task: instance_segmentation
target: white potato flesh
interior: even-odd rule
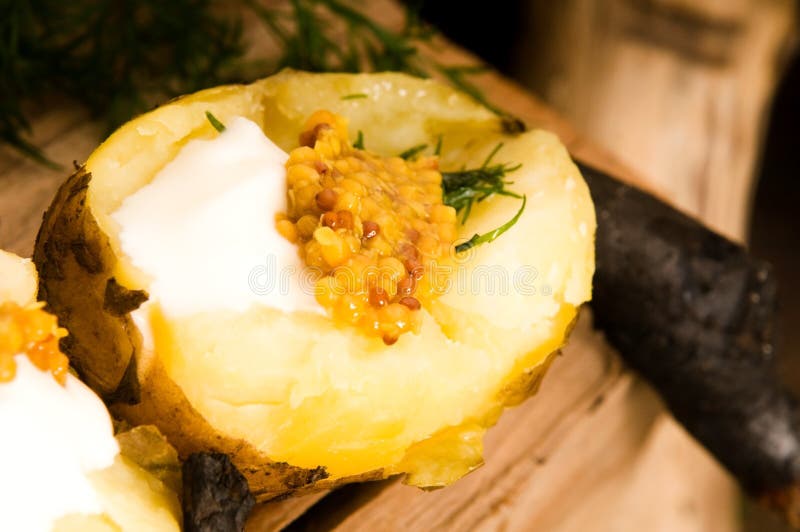
[[[30,259],[23,258],[4,250],[0,250],[0,286],[0,302],[10,301],[23,306],[35,301],[37,286],[37,277],[35,265]]]

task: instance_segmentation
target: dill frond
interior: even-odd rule
[[[461,252],[481,244],[491,242],[505,232],[517,222],[526,205],[526,198],[506,188],[514,183],[507,179],[508,174],[513,172],[520,168],[521,164],[490,164],[494,157],[504,145],[500,142],[489,154],[480,167],[452,172],[442,172],[443,203],[454,208],[461,218],[461,224],[465,223],[471,212],[474,203],[483,201],[493,195],[502,195],[522,199],[522,206],[515,216],[499,227],[482,235],[476,234],[468,241],[456,246],[456,251]]]
[[[384,28],[345,0],[290,0],[278,5],[266,5],[257,0],[172,0],[166,3],[159,0],[35,0],[19,2],[8,1],[0,21],[0,141],[43,163],[53,164],[27,138],[32,123],[23,108],[24,101],[41,101],[45,95],[60,94],[88,109],[94,118],[104,120],[108,133],[135,115],[168,98],[229,82],[245,82],[285,67],[320,72],[400,71],[420,77],[439,75],[501,116],[508,116],[490,103],[468,78],[485,70],[482,66],[455,66],[441,64],[421,54],[417,45],[430,40],[436,32],[420,20],[418,8],[407,8],[403,29],[397,33]],[[247,47],[242,36],[243,17],[254,15],[280,45],[280,59],[274,64],[256,71],[244,58]],[[344,26],[346,37],[343,42],[335,28]],[[363,98],[354,94],[342,99]]]

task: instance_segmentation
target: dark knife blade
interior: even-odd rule
[[[775,361],[776,282],[769,264],[750,256],[745,248],[711,231],[696,220],[644,192],[619,181],[585,164],[578,164],[590,188],[597,212],[596,261],[592,307],[596,322],[627,363],[654,386],[676,419],[738,479],[747,491],[788,514],[789,521],[797,525],[799,500],[797,486],[800,476],[800,412],[798,404],[779,381]]]

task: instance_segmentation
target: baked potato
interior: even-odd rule
[[[155,423],[184,457],[201,451],[225,452],[243,473],[258,501],[402,473],[408,484],[428,488],[448,485],[482,464],[482,436],[504,410],[534,393],[547,367],[564,342],[580,306],[590,298],[594,259],[595,215],[587,186],[556,135],[538,130],[522,132],[462,94],[439,83],[398,74],[314,74],[287,71],[251,84],[218,87],[182,97],[131,121],[112,134],[62,186],[45,215],[33,256],[41,274],[39,296],[71,332],[61,343],[81,377],[110,404],[112,412],[134,424]],[[439,146],[441,169],[479,168],[502,143],[493,160],[520,166],[509,178],[517,198],[496,193],[475,204],[457,234],[464,239],[496,229],[520,211],[515,224],[496,240],[452,256],[451,286],[419,311],[417,330],[386,342],[306,308],[287,312],[257,304],[235,309],[204,306],[171,314],[152,274],[124,250],[119,210],[179,157],[191,150],[201,154],[219,134],[215,127],[248,118],[282,151],[294,150],[310,116],[322,108],[345,119],[350,142],[365,143],[368,152],[392,157],[418,145]],[[235,209],[216,214],[219,223],[198,224],[208,245],[199,255],[153,228],[151,242],[162,242],[155,260],[180,260],[188,252],[198,265],[224,259],[229,240],[236,240],[220,226]],[[186,194],[194,194],[201,181],[186,175],[183,192],[154,198],[150,211],[172,216],[162,232],[188,221],[181,216]],[[219,275],[194,288],[193,298],[214,292],[224,280]],[[280,196],[287,191],[281,175]],[[521,195],[528,205],[519,211]]]
[[[66,371],[66,360],[57,348],[57,338],[65,333],[35,300],[36,272],[31,261],[0,250],[0,424],[3,428],[3,437],[0,441],[0,496],[4,502],[0,520],[0,529],[73,531],[139,530],[180,531],[180,508],[175,485],[169,487],[137,463],[135,454],[126,452],[136,441],[149,443],[137,446],[148,456],[154,456],[159,449],[163,459],[160,465],[179,471],[176,455],[152,430],[140,428],[121,437],[128,445],[119,445],[114,437],[111,420],[101,400],[87,387]]]

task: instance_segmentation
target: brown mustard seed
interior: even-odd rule
[[[355,326],[367,335],[382,338],[386,344],[392,344],[403,334],[420,331],[422,315],[414,310],[427,305],[438,295],[427,269],[433,262],[445,258],[455,239],[457,221],[443,205],[440,174],[436,169],[436,157],[405,161],[397,157],[386,157],[353,147],[349,140],[344,120],[329,111],[318,110],[308,118],[302,140],[306,146],[291,151],[287,166],[287,191],[293,199],[285,216],[275,220],[285,238],[297,243],[306,264],[320,268],[320,276],[316,281],[317,299],[336,322]],[[377,280],[375,271],[383,272]]]
[[[302,132],[299,137],[299,142],[300,146],[314,147],[318,138],[322,131],[333,129],[331,125],[326,123],[321,123],[316,125],[313,129]]]
[[[336,204],[338,197],[338,193],[330,188],[326,188],[316,194],[315,199],[317,206],[323,211],[329,211],[333,209]]]
[[[383,335],[383,340],[386,345],[392,345],[397,342],[398,338],[399,337],[394,336],[386,335],[384,337]]]
[[[377,308],[381,308],[387,305],[389,301],[388,295],[382,288],[378,287],[371,287],[369,293],[369,301],[372,306]]]
[[[410,277],[412,277],[417,281],[421,279],[423,275],[424,271],[424,267],[421,261],[417,259],[404,259],[403,263]]]
[[[321,161],[315,161],[314,164],[314,169],[320,174],[326,174],[329,170],[328,166],[323,162]]]
[[[422,261],[420,259],[420,253],[417,247],[412,244],[405,243],[400,246],[399,255],[406,269],[415,280],[420,280],[423,274],[424,269]]]
[[[419,310],[421,307],[420,301],[413,297],[407,296],[400,299],[399,302],[400,304],[405,306],[411,310]]]
[[[409,296],[413,294],[416,288],[416,280],[413,276],[409,275],[404,277],[398,282],[397,287],[397,294],[400,296]]]
[[[332,229],[338,229],[338,217],[336,213],[330,211],[325,213],[322,217],[321,222],[322,225],[328,227]]]
[[[354,220],[353,216],[351,212],[346,210],[341,210],[336,213],[337,219],[337,223],[336,221],[337,228],[343,228],[348,230],[353,229],[354,225]]]
[[[409,260],[419,260],[420,256],[419,250],[415,245],[407,243],[400,244],[398,255],[404,259]]]
[[[363,239],[369,239],[373,238],[379,234],[380,230],[380,226],[376,222],[370,221],[363,221],[362,223]]]

